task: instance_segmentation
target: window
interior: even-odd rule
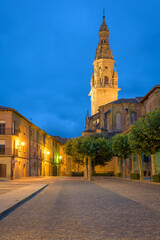
[[[108,77],[106,75],[104,78],[105,82],[105,84],[108,84]]]
[[[15,122],[13,120],[12,125],[12,135],[16,134],[15,133]]]
[[[5,145],[3,144],[4,145],[0,144],[0,155],[4,155],[5,153]]]
[[[40,159],[42,156],[42,149],[40,149]]]
[[[43,140],[45,146],[46,143],[46,137],[47,136],[43,135]]]
[[[34,162],[34,172],[36,169],[36,162]]]
[[[34,146],[34,157],[36,157],[36,148]]]
[[[121,130],[121,113],[117,113],[116,116],[116,128],[117,130]]]
[[[147,113],[147,106],[146,105],[144,106],[145,116]]]
[[[37,131],[35,129],[34,134],[35,139],[37,136]]]
[[[5,122],[4,121],[0,121],[0,135],[4,135],[5,133]]]
[[[24,127],[23,134],[26,135],[26,127]]]
[[[137,115],[134,111],[131,115],[131,123],[134,123],[137,119]]]

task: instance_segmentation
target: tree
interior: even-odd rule
[[[95,141],[97,141],[96,150],[94,157],[92,157],[92,161],[93,161],[92,165],[93,167],[96,166],[100,165],[101,166],[105,166],[107,162],[111,161],[111,160],[113,156],[112,146],[111,141],[105,138],[99,138]]]
[[[123,162],[124,170],[123,176],[126,177],[126,158],[128,158],[131,153],[130,145],[129,144],[128,140],[128,136],[123,134],[117,134],[119,135],[115,135],[112,139],[112,147],[114,156],[117,156],[118,158],[122,158]]]
[[[131,126],[130,131],[129,138],[129,142],[132,152],[137,155],[138,159],[138,161],[140,177],[141,180],[144,179],[144,174],[142,160],[140,155],[145,153],[147,156],[148,152],[148,145],[147,141],[146,136],[144,133],[144,119],[141,119],[137,121]]]
[[[89,136],[72,139],[68,141],[67,142],[64,150],[66,154],[72,156],[73,160],[82,164],[84,164],[84,176],[85,178],[89,178],[90,181],[92,177],[92,166],[93,168],[98,165],[105,166],[106,162],[110,161],[113,155],[111,146],[111,142],[105,137],[101,134],[94,134]],[[88,173],[89,171],[89,175],[88,177]]]
[[[78,137],[80,138],[69,139],[71,140],[67,141],[64,147],[64,151],[66,155],[71,156],[73,161],[77,163],[79,167],[79,163],[81,165],[83,165],[84,161],[83,159],[84,157],[82,149],[82,137]]]
[[[129,139],[131,147],[135,154],[136,153],[137,153],[139,162],[139,166],[141,165],[142,167],[142,162],[140,156],[142,154],[149,156],[151,155],[152,171],[152,175],[156,175],[155,155],[156,152],[160,146],[160,111],[153,111],[155,112],[148,113],[145,117],[144,119],[141,119],[136,122],[131,126]],[[140,172],[142,176],[143,178],[143,173]]]
[[[88,160],[89,176],[89,180],[91,180],[92,176],[92,167],[99,165],[103,166],[112,159],[113,155],[111,144],[111,142],[107,139],[103,137],[96,138],[95,136],[88,136],[83,138],[83,145],[84,155],[87,156]]]
[[[152,170],[152,175],[154,175],[158,172],[156,171],[155,156],[156,152],[160,147],[160,112],[159,110],[147,114],[144,121],[144,133],[146,136],[149,146],[148,152],[151,154]]]

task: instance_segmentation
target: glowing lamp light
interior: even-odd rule
[[[60,161],[62,158],[62,156],[59,156]]]
[[[49,153],[51,152],[47,151],[47,155],[51,154]]]
[[[25,144],[25,142],[22,142],[21,145],[24,146]]]

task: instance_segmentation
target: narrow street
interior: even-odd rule
[[[139,239],[147,240],[151,239],[156,240],[160,240],[160,185],[135,182],[113,178],[97,178],[93,183],[78,179],[65,179],[51,182],[51,179],[48,186],[38,194],[24,203],[9,214],[0,221],[0,239],[3,240],[27,240],[31,239],[38,240],[42,239],[65,240],[72,240],[76,239],[81,240],[99,239],[106,240],[126,240]]]

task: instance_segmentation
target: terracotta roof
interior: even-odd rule
[[[136,97],[136,98],[140,103],[140,100],[144,97]]]
[[[59,136],[52,136],[57,140],[63,145],[65,145],[68,140],[70,140],[70,138],[63,138]]]
[[[138,98],[130,98],[128,99],[122,98],[109,103],[107,104],[116,104],[129,103],[139,103],[139,98],[138,100],[139,96]]]
[[[0,111],[4,111],[2,110],[7,111],[16,111],[12,108],[1,106],[0,106]]]
[[[90,116],[89,118],[94,118],[94,117],[99,115],[99,112],[95,114]]]

